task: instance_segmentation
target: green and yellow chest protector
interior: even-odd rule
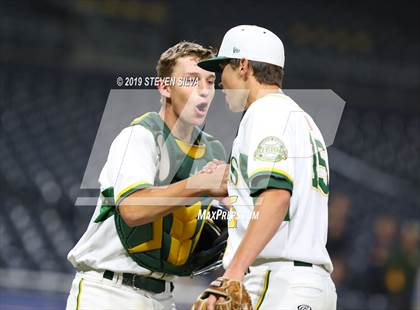
[[[208,197],[202,197],[196,203],[177,208],[170,214],[158,219],[153,222],[132,228],[127,225],[118,213],[114,213],[117,232],[124,247],[132,259],[141,266],[153,271],[182,276],[191,275],[191,255],[199,239],[206,217],[198,217],[199,213],[203,214],[209,208],[209,204],[212,199]],[[150,112],[132,122],[132,126],[143,126],[153,134],[158,152],[157,172],[154,186],[168,185],[187,178],[197,173],[208,162],[214,159],[225,160],[225,152],[221,143],[198,129],[194,128],[193,136],[195,140],[194,144],[189,144],[174,137],[156,112]]]

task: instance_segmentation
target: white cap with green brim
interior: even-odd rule
[[[264,28],[252,25],[241,25],[230,29],[225,35],[224,37],[217,56],[212,58],[200,61],[198,65],[202,68],[209,71],[217,72],[221,71],[219,64],[225,60],[234,59],[240,59],[244,58],[249,60],[267,63],[282,67],[283,69],[285,60],[284,51],[284,47],[282,42],[279,37],[272,32]]]

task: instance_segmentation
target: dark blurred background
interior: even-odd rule
[[[2,1],[0,5],[0,190],[1,195],[0,238],[0,309],[63,309],[74,271],[65,256],[85,230],[93,209],[74,206],[110,90],[116,87],[117,76],[154,76],[156,61],[165,49],[181,40],[189,40],[218,47],[226,30],[239,24],[256,24],[270,29],[281,37],[286,48],[285,89],[332,89],[347,102],[333,146],[329,148],[331,176],[330,219],[328,249],[332,257],[335,269],[333,276],[338,292],[338,309],[420,309],[419,250],[420,228],[420,27],[417,3],[404,0],[397,3],[374,0],[345,2],[327,1],[222,1],[200,2],[196,1],[74,0]],[[194,297],[179,294],[181,310]],[[194,285],[194,281],[187,281],[181,285]]]

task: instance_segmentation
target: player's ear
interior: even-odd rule
[[[240,75],[244,77],[246,79],[250,71],[249,61],[247,59],[243,58],[241,58],[239,64],[239,71]]]
[[[161,95],[162,96],[166,98],[170,98],[171,96],[171,90],[170,83],[164,83],[165,79],[160,79],[160,81],[158,81],[157,87],[159,92]]]

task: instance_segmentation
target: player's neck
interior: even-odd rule
[[[276,85],[259,84],[256,80],[255,83],[251,83],[249,90],[249,94],[247,100],[247,108],[254,102],[259,99],[269,94],[276,93],[280,93],[283,91]]]
[[[172,135],[179,139],[184,141],[190,143],[191,138],[193,130],[193,126],[184,122],[178,117],[175,114],[171,108],[167,107],[166,108],[162,107],[159,113],[161,118],[169,129]]]

